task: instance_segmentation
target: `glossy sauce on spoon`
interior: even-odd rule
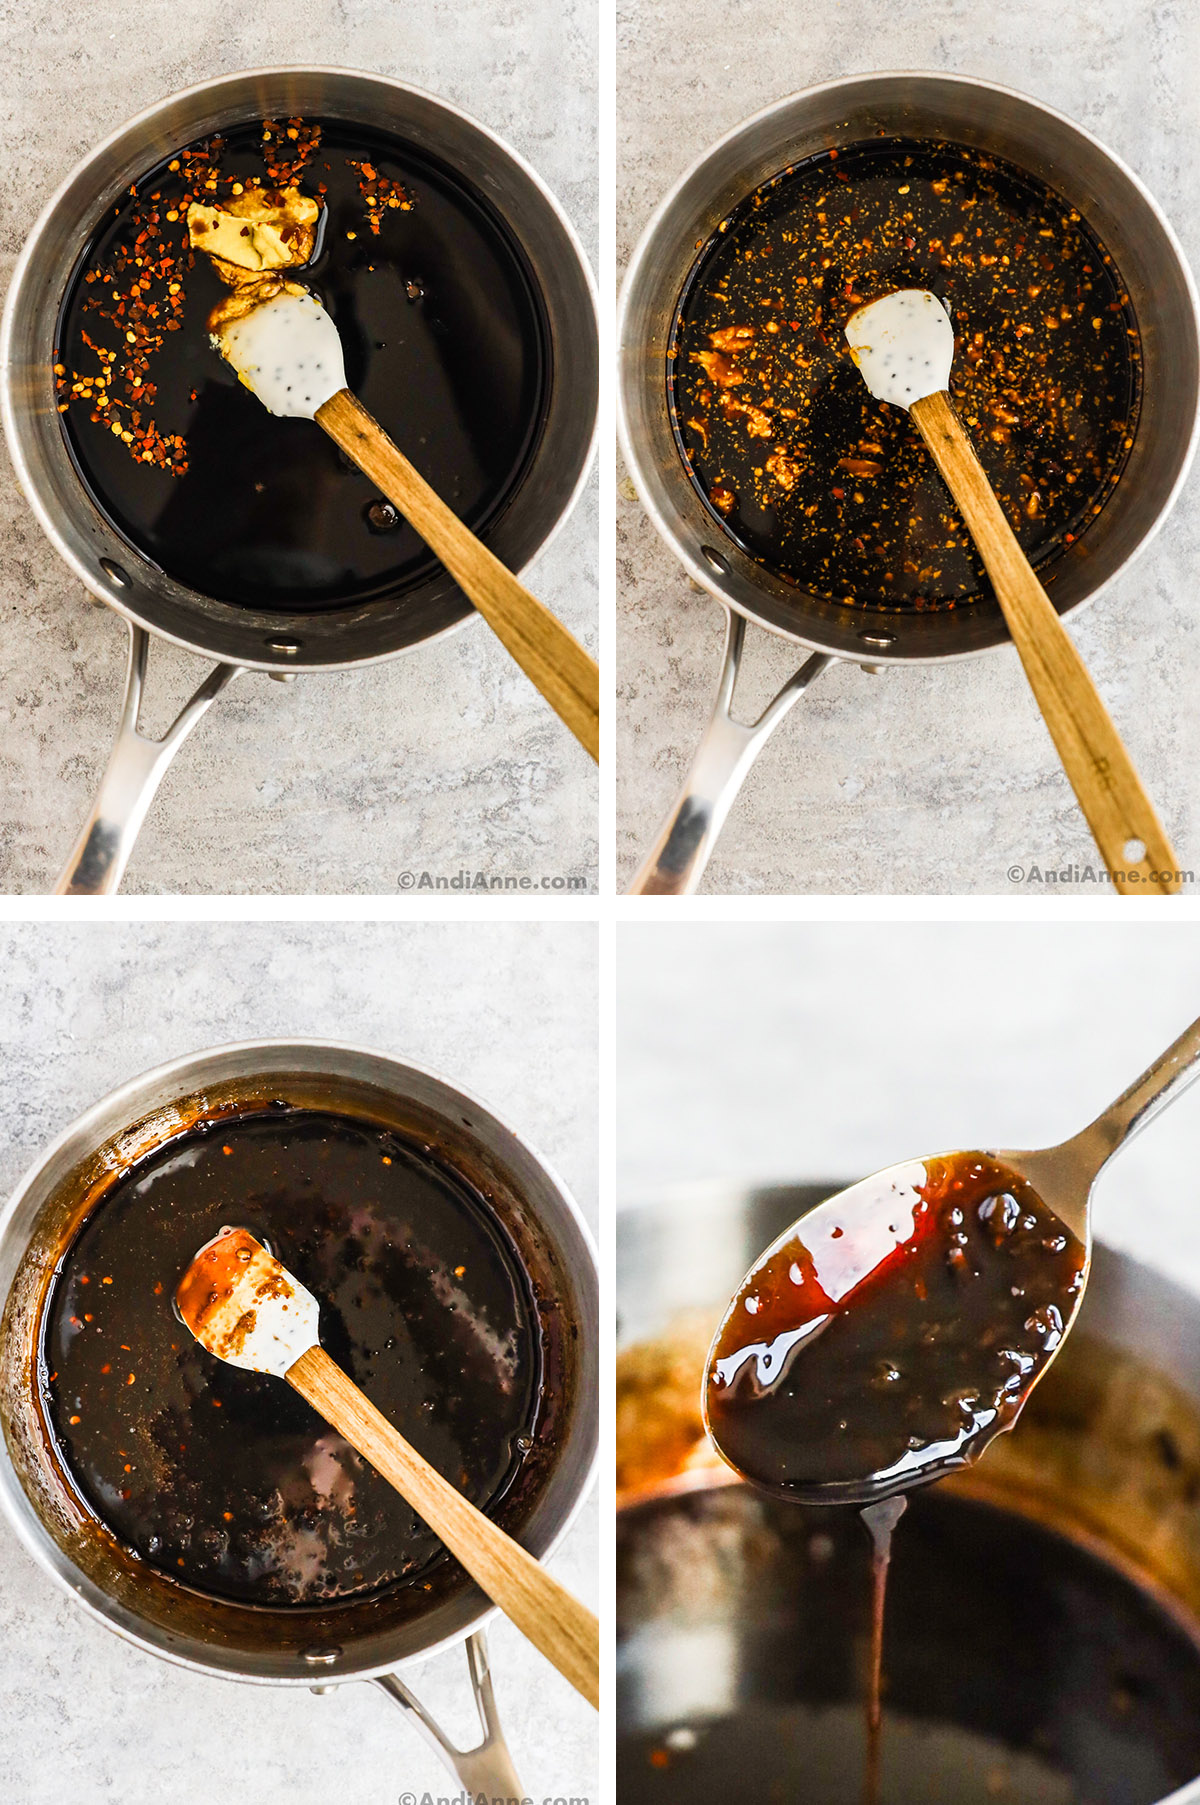
[[[826,1206],[770,1247],[742,1284],[710,1352],[705,1392],[707,1426],[719,1451],[743,1476],[769,1492],[809,1501],[873,1503],[974,1460],[996,1433],[1011,1427],[1034,1383],[1059,1344],[1082,1293],[1086,1264],[1085,1247],[1017,1174],[982,1153],[960,1153],[894,1168]]]
[[[1085,1277],[1086,1249],[1019,1175],[981,1153],[966,1153],[892,1168],[824,1205],[770,1247],[739,1290],[711,1349],[705,1395],[706,1420],[719,1451],[742,1475],[764,1489],[805,1502],[858,1502],[873,1546],[871,1644],[866,1703],[865,1805],[878,1805],[881,1766],[883,1634],[892,1537],[909,1489],[976,1458],[996,1434],[1013,1425],[1031,1388],[1058,1346],[1078,1303]]]

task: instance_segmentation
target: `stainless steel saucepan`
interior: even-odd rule
[[[667,347],[677,300],[696,253],[735,206],[777,171],[829,146],[842,147],[881,133],[962,143],[999,155],[1039,178],[1078,208],[1115,258],[1135,310],[1145,358],[1141,416],[1126,471],[1102,513],[1048,575],[1055,608],[1065,616],[1093,598],[1152,537],[1174,502],[1194,453],[1200,403],[1200,319],[1194,285],[1173,230],[1136,176],[1084,129],[1037,101],[986,81],[950,74],[888,73],[846,77],[782,99],[743,123],[703,155],[674,187],[651,219],[629,269],[619,309],[619,428],[623,451],[646,513],[693,580],[720,601],[727,614],[725,652],[713,712],[679,796],[632,888],[638,893],[681,894],[695,890],[732,802],[759,751],[804,690],[836,658],[871,666],[946,661],[988,650],[1009,638],[998,606],[990,599],[944,613],[902,614],[856,610],[787,585],[750,560],[714,525],[679,457],[668,412]],[[811,653],[754,724],[736,721],[732,708],[747,621],[795,642]]]
[[[524,252],[548,322],[550,374],[546,417],[529,472],[486,538],[492,552],[518,572],[544,549],[573,508],[591,462],[597,406],[598,342],[593,283],[582,250],[561,207],[529,165],[490,131],[441,99],[381,76],[331,68],[279,67],[221,77],[169,97],[120,128],[78,165],[47,204],[18,261],[0,329],[0,404],[14,465],[33,510],[57,551],[87,589],[127,619],[130,635],[127,685],[116,740],[92,813],[57,885],[59,893],[108,893],[116,889],[148,807],[173,755],[210,705],[235,677],[254,669],[286,681],[298,672],[340,669],[382,661],[414,649],[477,617],[459,588],[440,567],[414,589],[357,606],[292,614],[235,606],[187,589],[142,557],[98,514],[73,465],[59,424],[52,368],[56,322],[64,291],[97,222],[119,194],[160,160],[199,137],[265,117],[322,116],[387,131],[441,160],[494,205]],[[216,663],[161,742],[138,732],[139,705],[152,633]]]
[[[563,1538],[590,1487],[598,1439],[597,1274],[593,1243],[570,1195],[530,1146],[479,1102],[431,1073],[381,1054],[335,1043],[301,1040],[235,1044],[177,1060],[124,1084],[69,1126],[18,1186],[0,1217],[0,1505],[39,1567],[79,1605],[138,1647],[206,1675],[321,1690],[351,1680],[373,1680],[400,1706],[470,1794],[523,1796],[496,1717],[483,1627],[493,1607],[459,1568],[442,1569],[431,1590],[396,1588],[361,1604],[268,1611],[200,1595],[173,1583],[133,1557],[85,1516],[57,1461],[42,1419],[35,1381],[40,1315],[57,1257],[97,1197],[129,1165],[223,1105],[284,1101],[366,1118],[429,1144],[486,1197],[516,1245],[538,1297],[545,1336],[546,1400],[535,1443],[515,1486],[498,1507],[497,1520],[540,1560]],[[481,1742],[459,1750],[428,1715],[404,1678],[405,1666],[463,1641],[480,1718]]]

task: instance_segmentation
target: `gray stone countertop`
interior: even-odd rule
[[[481,1098],[543,1154],[573,1192],[594,1230],[597,1202],[596,930],[588,924],[149,924],[0,926],[0,1194],[6,1194],[52,1138],[111,1087],[157,1063],[234,1038],[300,1036],[348,1039],[430,1067]],[[396,1805],[402,1794],[450,1797],[462,1790],[399,1714],[373,1687],[354,1683],[324,1695],[200,1678],[129,1646],[76,1608],[35,1565],[6,1523],[0,1523],[0,1713],[7,1805],[58,1805],[65,1797],[97,1805],[205,1805],[228,1793],[260,1805]],[[597,1716],[503,1618],[488,1629],[497,1700],[518,1773],[531,1796],[597,1800]],[[419,1697],[461,1745],[475,1741],[464,1653],[457,1648],[405,1672]],[[593,1494],[548,1568],[595,1609],[597,1604],[599,1511]],[[232,1758],[228,1784],[213,1763],[221,1752]]]
[[[618,259],[623,267],[651,212],[678,176],[717,138],[769,102],[817,82],[871,69],[935,69],[980,76],[1020,89],[1082,123],[1128,162],[1163,206],[1195,269],[1200,253],[1200,99],[1188,74],[1200,56],[1200,10],[1132,0],[1101,0],[1085,9],[1020,0],[996,8],[974,0],[778,4],[765,0],[619,0]],[[1048,893],[1046,886],[1009,883],[1008,867],[1096,863],[1090,838],[1033,704],[1014,650],[1007,648],[947,667],[892,668],[877,677],[840,663],[820,678],[768,745],[734,807],[704,882],[709,893]],[[1196,592],[1200,550],[1200,482],[1194,473],[1157,541],[1070,628],[1150,790],[1184,867],[1200,868],[1200,735],[1194,703],[1200,654]],[[676,792],[709,712],[720,658],[724,612],[695,590],[644,515],[626,480],[618,506],[618,881],[626,886]],[[750,720],[802,659],[803,649],[753,628],[738,712]]]
[[[243,679],[212,709],[167,775],[135,850],[124,887],[128,893],[395,893],[401,871],[453,875],[462,867],[510,877],[581,876],[596,885],[595,768],[478,620],[447,639],[375,668],[301,678],[285,688],[260,673]],[[138,110],[187,85],[225,72],[283,62],[314,62],[375,71],[426,88],[479,118],[527,158],[564,205],[594,265],[596,252],[596,8],[593,0],[405,0],[258,0],[250,7],[157,0],[104,0],[103,6],[52,7],[43,0],[9,0],[0,7],[0,46],[9,75],[0,149],[8,176],[0,194],[0,254],[5,279],[44,202],[77,159]],[[86,594],[44,539],[0,449],[0,891],[47,892],[83,823],[116,726],[127,642],[124,622]],[[597,531],[595,477],[558,538],[525,574],[533,590],[594,652],[596,643]],[[156,641],[148,690],[150,730],[160,732],[204,674],[204,662]]]

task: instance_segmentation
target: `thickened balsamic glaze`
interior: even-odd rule
[[[261,609],[294,611],[348,605],[401,592],[425,580],[437,564],[421,539],[311,420],[273,418],[237,378],[208,340],[207,316],[226,292],[207,257],[187,250],[186,199],[220,200],[236,182],[270,184],[271,156],[284,157],[256,123],[179,152],[146,174],[97,228],[62,303],[57,342],[61,419],[73,457],[96,504],[121,534],[167,574],[204,595]],[[550,370],[544,312],[522,252],[488,201],[412,145],[337,121],[302,121],[302,146],[316,132],[320,140],[294,180],[325,207],[315,258],[298,275],[330,311],[341,333],[349,385],[451,507],[476,531],[487,532],[529,470],[543,419]],[[168,441],[184,440],[182,476],[151,458],[136,460],[112,422],[131,428],[131,409]],[[163,348],[109,385],[93,383],[106,367],[95,346],[124,355],[125,331],[161,336]],[[142,256],[149,288],[130,300],[130,259]],[[405,208],[387,206],[364,166],[405,197]],[[68,400],[75,376],[90,381],[84,397]],[[209,167],[218,174],[214,191],[196,177]]]
[[[1042,183],[1008,163],[963,146],[882,138],[818,155],[776,175],[737,207],[701,252],[679,299],[668,368],[669,399],[681,456],[708,509],[749,556],[787,581],[829,600],[882,609],[950,607],[991,593],[967,530],[905,411],[874,401],[849,356],[842,329],[851,311],[897,288],[926,288],[944,300],[957,335],[951,392],[1020,543],[1033,564],[1050,566],[1083,535],[1118,481],[1137,426],[1141,355],[1135,318],[1117,270],[1078,212]]]
[[[42,1346],[44,1402],[63,1461],[87,1504],[120,1541],[152,1566],[201,1591],[263,1605],[328,1603],[420,1577],[445,1553],[437,1539],[395,1492],[281,1380],[231,1368],[202,1350],[172,1311],[174,1289],[197,1249],[228,1223],[249,1227],[321,1302],[321,1342],[406,1438],[477,1505],[485,1506],[505,1493],[533,1441],[539,1406],[540,1340],[534,1298],[515,1251],[479,1196],[428,1152],[368,1123],[279,1105],[182,1133],[120,1180],[89,1215],[66,1254],[47,1301]]]
[[[870,1501],[900,1492],[974,1458],[999,1430],[1011,1425],[1039,1373],[1057,1346],[1082,1293],[1085,1248],[1021,1178],[981,1153],[932,1160],[912,1168],[912,1182],[884,1179],[877,1197],[865,1199],[857,1186],[844,1216],[825,1205],[805,1230],[775,1245],[749,1274],[723,1323],[710,1358],[705,1399],[709,1430],[725,1458],[755,1484],[785,1496]]]

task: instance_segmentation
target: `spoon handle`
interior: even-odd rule
[[[350,1442],[418,1512],[487,1595],[593,1706],[599,1706],[599,1636],[597,1619],[516,1542],[489,1519],[433,1468],[401,1435],[318,1344],[296,1359],[285,1375],[289,1384]]]
[[[1077,1138],[1090,1140],[1099,1155],[1097,1169],[1131,1137],[1180,1096],[1200,1075],[1200,1020],[1197,1020]]]
[[[917,400],[909,410],[975,541],[1051,737],[1116,888],[1125,894],[1174,893],[1182,887],[1177,859],[1117,731],[1074,644],[1019,545],[946,391]]]
[[[429,485],[355,396],[343,388],[316,412],[316,422],[401,511],[431,548],[518,664],[595,761],[599,755],[599,678],[597,665],[556,617],[490,552]]]

